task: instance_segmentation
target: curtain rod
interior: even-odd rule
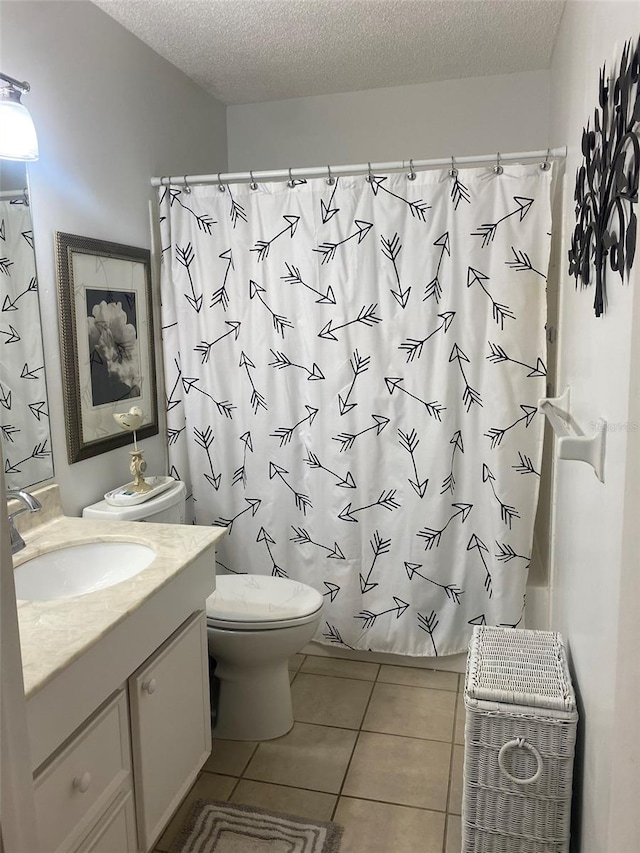
[[[0,191],[0,200],[24,199],[28,199],[27,188],[22,188],[20,189],[10,190],[6,190]]]
[[[448,167],[468,167],[515,162],[521,163],[540,160],[545,161],[559,160],[566,157],[566,146],[558,148],[525,152],[417,160],[383,162],[347,165],[282,169],[278,170],[223,173],[208,175],[192,175],[151,177],[151,186],[240,183],[247,182],[289,180],[296,178],[307,178],[336,177],[347,175],[401,171],[407,169],[424,170]]]

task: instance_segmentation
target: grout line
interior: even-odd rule
[[[340,731],[346,731],[369,734],[377,734],[390,737],[396,737],[413,740],[424,741],[440,744],[446,744],[451,743],[451,739],[439,740],[432,738],[426,738],[415,736],[375,731],[361,728],[362,724],[359,728],[350,728],[333,724],[326,724],[315,722],[309,722],[302,720],[295,720],[293,724],[299,723],[303,725],[314,726],[322,728],[336,729]],[[371,700],[371,696],[366,706],[363,718],[363,723]],[[271,741],[264,741],[265,744]],[[263,742],[258,742],[258,745]],[[217,772],[215,771],[207,771],[210,772]]]
[[[452,783],[453,761],[455,742],[455,716],[454,719],[454,732],[452,736],[450,748],[449,770],[447,788],[444,831],[442,852],[446,853],[447,834],[450,814],[449,809]]]
[[[321,673],[298,670],[296,674],[300,674],[311,677],[318,678],[337,678],[343,680],[350,680],[359,683],[372,684],[376,683],[375,679],[371,679],[355,678],[349,675],[341,675],[333,673]]]
[[[233,786],[228,795],[226,801],[229,802],[231,801],[231,798],[234,794],[240,783],[242,777],[238,777],[237,776],[235,785]]]
[[[362,732],[362,725],[366,717],[373,695],[375,688],[375,683],[374,683],[370,692],[368,700],[364,710],[354,743],[353,748],[344,772],[341,785],[337,795],[336,802],[332,811],[331,820],[334,820],[335,815],[342,793],[347,776],[349,772],[356,748]]]
[[[447,843],[447,836],[451,817],[455,815],[450,810],[450,803],[455,750],[456,746],[460,746],[455,739],[458,735],[458,703],[464,701],[464,678],[458,678],[458,688],[456,696],[456,709],[454,717],[454,727],[452,739],[451,754],[449,776],[447,795],[447,808],[445,818],[445,831],[443,843],[443,853],[446,853]],[[464,723],[463,725],[463,749],[464,747]]]
[[[447,813],[444,810],[435,808],[430,808],[413,804],[387,800],[375,800],[370,797],[349,795],[339,795],[338,799],[342,798],[346,799],[359,800],[365,801],[371,803],[377,803],[385,805],[394,806],[400,808],[404,808],[444,815],[446,820]],[[333,816],[330,820],[334,820]]]
[[[433,690],[450,694],[457,694],[457,687],[454,689],[431,685],[424,685],[408,684],[404,682],[383,681],[378,679],[376,683],[397,687],[406,687],[414,689]]]
[[[338,794],[334,791],[329,791],[289,784],[281,782],[270,781],[266,781],[262,779],[256,779],[248,777],[243,777],[238,779],[238,783],[244,781],[280,788],[291,790],[298,790],[313,793],[318,793],[337,798]],[[230,795],[231,797],[234,794],[238,786],[236,785]]]
[[[239,778],[242,779],[251,761],[255,755],[260,744],[260,742],[256,742],[256,743],[248,759],[244,765],[240,774]]]
[[[352,676],[344,674],[344,675],[333,673],[321,673],[305,671],[301,668],[296,671],[296,675],[301,674],[307,676],[311,676],[321,678],[336,678],[363,683],[382,684],[394,687],[405,687],[410,689],[423,690],[433,690],[449,694],[453,694],[457,696],[459,688],[453,689],[429,685],[418,685],[387,681],[381,681],[378,676],[374,679],[356,678]]]
[[[306,655],[297,672],[301,672],[306,675],[317,675],[323,677],[345,678],[357,681],[371,681],[375,683],[387,684],[397,686],[414,687],[418,689],[426,689],[437,690],[449,693],[456,693],[460,690],[459,677],[460,673],[446,670],[430,670],[416,667],[420,672],[456,674],[456,685],[454,689],[435,685],[422,685],[408,684],[404,682],[384,681],[380,679],[380,674],[383,666],[393,666],[393,664],[375,664],[378,668],[374,678],[361,678],[346,674],[322,672],[315,672],[308,670],[303,670],[303,666],[307,659],[331,660],[340,662],[345,661],[357,663],[365,663],[361,661],[343,658],[335,658],[327,656],[322,656]],[[399,667],[403,669],[412,667]]]
[[[376,734],[384,736],[401,738],[420,741],[423,742],[428,742],[440,744],[451,744],[451,738],[438,739],[433,737],[428,738],[414,735],[401,734],[393,732],[384,731],[380,731],[376,729],[362,729],[358,730],[368,734]]]
[[[322,675],[330,677],[351,678],[354,680],[367,681],[376,681],[381,665],[372,662],[367,665],[372,665],[376,667],[376,675],[372,678],[364,678],[338,672],[315,672],[311,670],[304,670],[305,674],[314,675]],[[335,658],[326,656],[318,657],[311,655],[307,655],[303,664],[306,664],[307,660],[320,661],[334,661],[338,663],[350,663],[363,664],[367,662],[339,658]]]

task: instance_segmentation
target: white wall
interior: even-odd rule
[[[228,107],[227,112],[229,167],[231,171],[253,170],[427,158],[541,149],[547,147],[548,123],[549,74],[545,70],[471,79],[455,80]]]
[[[601,417],[607,421],[605,482],[601,485],[588,465],[568,462],[557,462],[554,506],[555,526],[552,553],[552,627],[563,632],[569,643],[582,714],[578,754],[574,849],[587,853],[635,853],[640,847],[638,812],[640,797],[637,733],[638,711],[638,610],[631,618],[632,594],[638,599],[638,442],[640,438],[637,349],[632,363],[633,321],[637,338],[640,301],[637,257],[631,281],[623,286],[611,272],[608,276],[609,307],[606,314],[597,320],[592,312],[593,290],[578,292],[567,272],[568,243],[575,223],[573,193],[576,170],[581,160],[581,131],[597,104],[598,71],[605,61],[609,69],[616,54],[616,42],[639,37],[640,7],[637,3],[570,1],[566,6],[554,52],[551,74],[550,145],[568,144],[561,243],[558,247],[560,310],[558,388],[570,385],[572,415],[587,433]],[[627,728],[616,732],[616,721]]]
[[[2,72],[30,82],[32,89],[26,100],[37,126],[41,160],[29,167],[53,444],[55,470],[66,514],[74,514],[129,477],[126,447],[70,466],[67,461],[58,332],[53,232],[60,231],[148,248],[150,244],[148,202],[152,195],[149,180],[154,175],[209,172],[227,169],[225,108],[93,4],[82,2],[0,2]],[[166,473],[165,439],[161,435],[142,442],[151,473]]]

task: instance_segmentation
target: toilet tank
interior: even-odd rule
[[[183,482],[177,481],[170,488],[145,502],[130,507],[118,507],[110,505],[104,500],[84,508],[82,515],[86,518],[131,521],[142,521],[154,523],[185,524],[185,510],[186,488]]]

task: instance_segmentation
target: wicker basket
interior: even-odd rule
[[[465,688],[466,723],[465,728],[464,785],[462,816],[462,853],[567,853],[569,846],[570,814],[574,749],[578,716],[561,635],[553,632],[476,626],[470,643]]]

